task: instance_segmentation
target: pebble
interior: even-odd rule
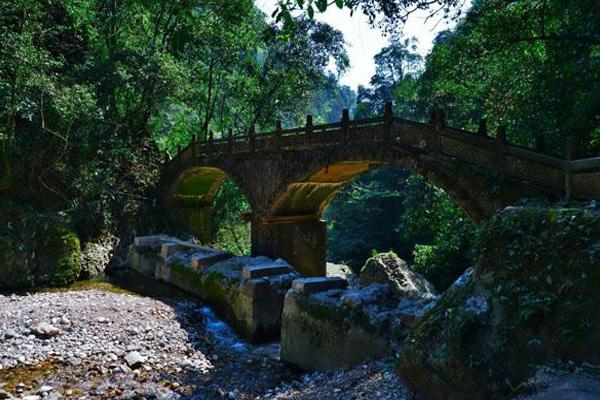
[[[38,389],[38,393],[42,394],[43,393],[47,393],[52,391],[54,387],[45,385],[43,386],[42,386]]]
[[[14,399],[14,397],[9,393],[1,389],[0,390],[0,399],[4,400],[5,399]]]
[[[31,326],[31,330],[33,334],[41,338],[49,338],[57,336],[62,332],[59,329],[48,323],[42,322]]]
[[[186,317],[203,308],[196,302],[185,300],[162,301],[145,297],[89,290],[78,292],[36,293],[28,296],[0,297],[0,319],[4,327],[4,339],[0,344],[0,369],[8,369],[27,363],[31,365],[52,359],[58,363],[58,370],[32,389],[21,382],[8,399],[17,393],[25,400],[42,400],[111,398],[134,399],[179,399],[191,389],[200,390],[197,399],[220,397],[237,400],[274,398],[285,400],[329,398],[333,392],[336,398],[358,398],[348,394],[355,382],[367,382],[359,391],[368,394],[359,399],[375,399],[374,395],[378,390],[382,399],[405,399],[403,386],[394,374],[383,377],[382,371],[393,371],[393,359],[381,364],[367,363],[356,370],[341,374],[309,374],[299,375],[288,370],[278,359],[279,346],[275,345],[255,346],[245,343],[242,350],[233,348],[231,343],[239,343],[239,338],[226,342],[206,328],[206,322],[192,324],[196,319]],[[31,331],[41,321],[53,321],[50,325],[61,332],[50,339],[24,336],[17,334]],[[18,336],[7,339],[6,333],[9,329],[14,331]],[[188,383],[189,379],[196,380],[193,387]],[[387,388],[379,390],[382,381]],[[334,388],[344,388],[335,393]],[[0,383],[0,390],[7,390]]]
[[[125,356],[125,363],[126,361],[128,367],[134,369],[138,368],[145,362],[145,358],[138,352],[136,351],[132,351]]]

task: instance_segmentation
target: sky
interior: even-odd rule
[[[342,32],[348,45],[347,49],[351,65],[350,69],[340,78],[342,84],[347,85],[355,89],[360,85],[368,85],[370,78],[375,72],[373,57],[387,44],[388,40],[379,29],[373,28],[369,25],[367,17],[360,12],[356,12],[351,17],[348,9],[341,10],[334,6],[330,6],[325,13],[316,13],[314,18],[329,24]],[[424,56],[429,53],[432,47],[432,42],[439,31],[452,28],[454,24],[448,24],[438,18],[426,19],[428,11],[421,11],[410,16],[403,30],[403,37],[416,37],[419,42],[418,51]],[[276,7],[277,0],[255,0],[256,5],[269,16]],[[468,7],[471,1],[466,1],[464,7]]]

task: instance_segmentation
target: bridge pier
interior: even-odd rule
[[[196,237],[203,243],[211,243],[213,238],[212,231],[212,217],[213,211],[210,205],[199,205],[194,206],[185,206],[176,208],[172,207],[170,209],[170,216],[171,220],[178,224],[185,226],[191,229]]]
[[[281,258],[285,260],[304,276],[324,276],[326,272],[327,236],[326,223],[315,216],[300,215],[302,216],[293,216],[277,217],[265,219],[251,218],[252,255],[263,255],[273,258]]]

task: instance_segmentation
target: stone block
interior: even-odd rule
[[[257,298],[266,296],[271,295],[273,291],[272,291],[268,281],[261,279],[244,280],[240,286],[240,292],[245,295],[253,298]]]
[[[206,267],[216,263],[233,257],[233,255],[227,252],[218,250],[207,252],[199,252],[192,255],[191,260],[191,266],[195,271],[200,272]]]
[[[265,264],[261,265],[252,265],[244,267],[242,271],[244,279],[255,279],[259,278],[285,274],[290,273],[295,271],[291,266],[284,264]]]
[[[161,255],[164,259],[180,251],[185,250],[188,246],[185,245],[181,243],[171,242],[167,242],[162,244],[161,251]]]
[[[389,354],[393,351],[387,339],[371,325],[364,313],[346,308],[339,304],[320,301],[312,297],[302,296],[291,289],[285,297],[282,315],[281,328],[281,348],[280,355],[282,362],[310,371],[334,371],[341,368],[348,368],[367,360]]]
[[[307,295],[313,293],[321,292],[334,289],[345,289],[348,285],[347,280],[339,277],[314,277],[310,278],[302,278],[294,280],[292,284],[292,289],[297,293]]]
[[[162,235],[155,235],[135,237],[134,242],[134,246],[136,251],[159,251],[164,241],[168,240],[168,236],[160,234]]]
[[[129,260],[129,266],[133,269],[143,274],[151,276],[155,276],[157,269],[162,262],[162,258],[158,254],[154,253],[141,252],[136,250],[131,253]]]

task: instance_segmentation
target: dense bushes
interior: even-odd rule
[[[62,215],[55,214],[45,214],[35,210],[3,199],[0,203],[0,277],[0,289],[29,288],[43,286],[62,286],[72,283],[78,278],[81,268],[81,250],[79,238],[69,226]]]

